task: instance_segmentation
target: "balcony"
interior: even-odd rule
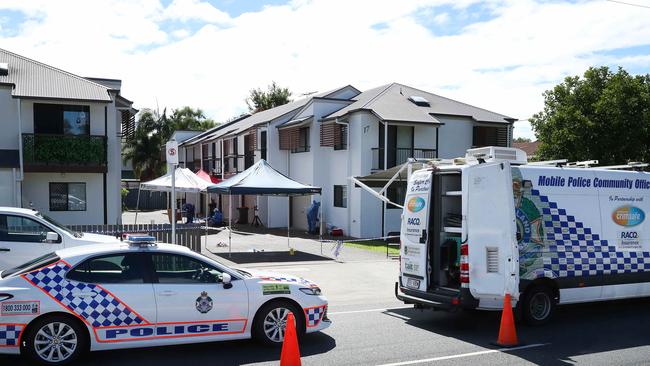
[[[385,162],[384,148],[372,148],[372,163],[371,170],[382,170],[406,163],[408,158],[412,157],[418,159],[432,159],[437,157],[437,149],[405,148],[389,148],[387,152],[387,164],[384,164]]]
[[[103,173],[107,172],[107,143],[106,136],[70,135],[28,134],[22,134],[24,168],[26,172],[82,172]]]

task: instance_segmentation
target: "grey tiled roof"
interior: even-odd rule
[[[0,76],[0,84],[13,84],[12,96],[17,97],[58,99],[83,100],[107,102],[111,101],[107,87],[70,73],[2,49],[0,49],[0,63],[8,63],[8,75]]]
[[[365,91],[354,98],[355,102],[323,118],[325,120],[345,117],[349,113],[359,110],[365,110],[373,113],[383,120],[390,121],[424,123],[439,124],[440,122],[435,115],[465,116],[481,122],[510,123],[516,119],[447,98],[397,83],[393,83]],[[425,98],[431,106],[418,106],[407,99],[411,96],[419,96]]]

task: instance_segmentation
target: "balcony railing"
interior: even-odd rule
[[[25,170],[35,172],[41,171],[82,172],[106,172],[107,166],[107,143],[106,136],[31,134],[23,134],[23,158]]]
[[[412,157],[418,159],[432,159],[437,157],[437,153],[436,149],[406,148],[389,148],[387,152],[387,164],[384,163],[385,159],[384,148],[372,148],[372,170],[382,170],[406,163],[408,158]]]

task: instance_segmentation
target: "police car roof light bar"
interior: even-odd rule
[[[156,245],[156,238],[147,234],[128,234],[127,233],[125,242],[129,244],[130,245],[147,246],[152,245]]]

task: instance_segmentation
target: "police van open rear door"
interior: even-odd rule
[[[481,299],[481,307],[492,301],[496,304],[500,302],[506,291],[517,297],[518,275],[518,252],[511,169],[508,161],[478,164],[465,170],[463,178],[463,189],[467,194],[465,213],[466,217],[467,243],[469,270],[469,286],[471,294],[475,297]]]
[[[429,233],[428,227],[431,197],[432,170],[423,169],[413,173],[408,183],[402,218],[400,237],[401,244],[400,255],[401,259],[400,278],[402,286],[415,290],[426,291],[428,284],[427,240]]]

